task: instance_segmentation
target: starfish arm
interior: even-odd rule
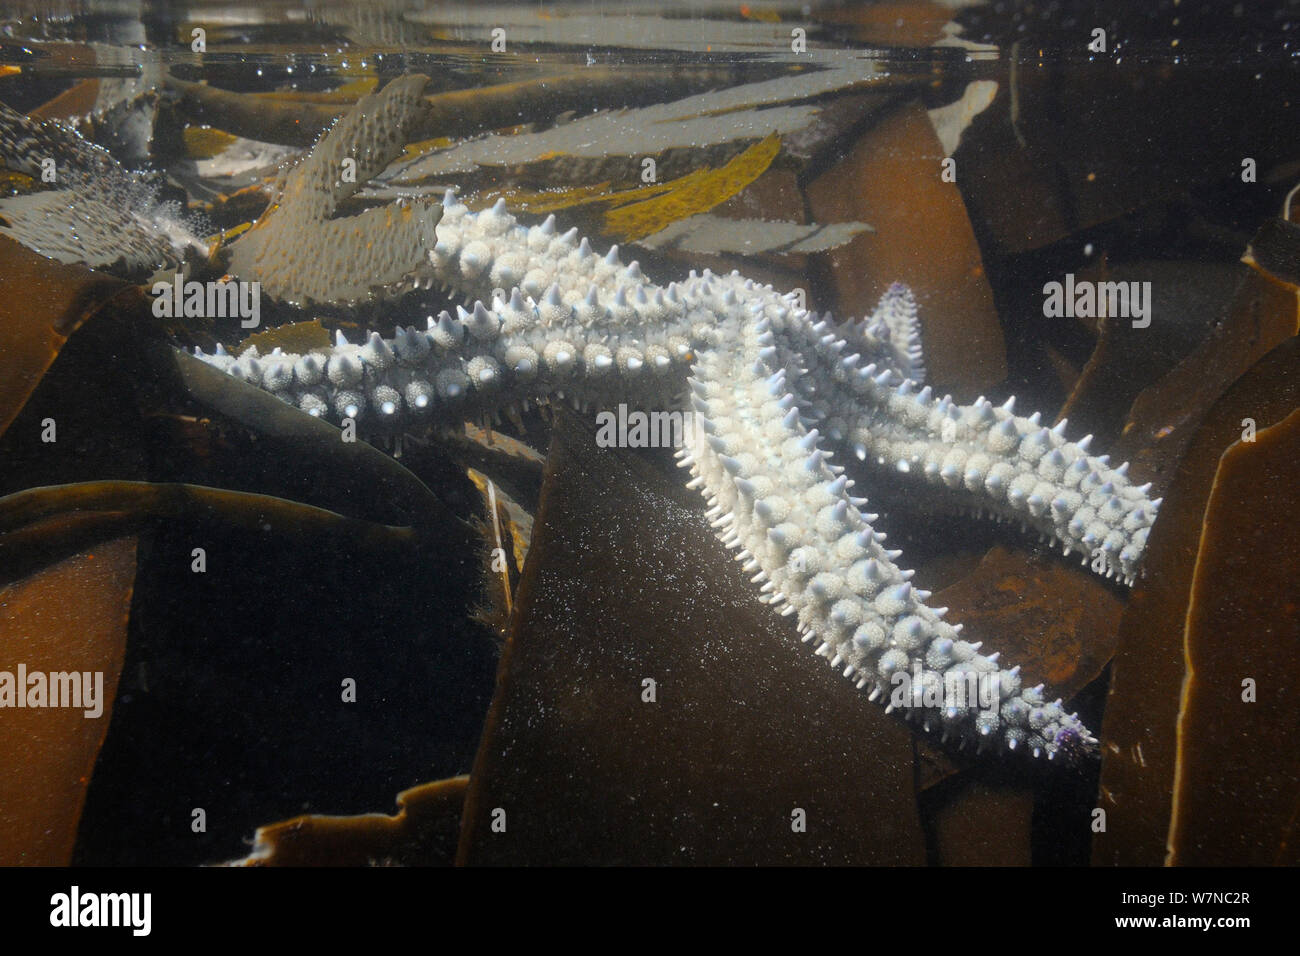
[[[503,199],[491,207],[474,213],[448,189],[443,199],[443,216],[437,228],[437,242],[429,252],[434,277],[450,295],[488,300],[493,294],[519,287],[525,295],[539,300],[551,287],[556,287],[561,298],[571,303],[582,300],[594,287],[602,298],[613,298],[619,288],[632,298],[638,287],[651,287],[635,262],[625,265],[614,245],[604,255],[596,253],[588,239],[579,236],[576,228],[560,233],[553,215],[534,227],[521,225],[507,210]]]
[[[791,335],[770,344],[763,360],[780,363],[793,383],[797,379],[801,388],[815,388],[815,380],[807,378],[809,363],[821,363],[832,370],[844,361],[840,353],[851,353],[849,366],[871,364],[901,374],[920,367],[921,355],[915,328],[903,320],[887,321],[880,316],[894,309],[891,299],[911,299],[911,292],[898,283],[887,293],[871,319],[836,326],[829,312],[821,317],[799,306],[793,294],[782,295],[735,272],[719,276],[707,270],[701,275],[692,272],[689,278],[675,286],[698,315],[702,311],[708,318],[707,327],[728,327],[738,322],[764,320],[791,328]],[[820,400],[807,403],[809,413],[818,413],[823,406]]]
[[[554,286],[537,304],[515,290],[508,300],[497,299],[427,318],[427,330],[397,327],[391,339],[370,331],[361,344],[351,343],[339,332],[332,347],[304,354],[284,353],[279,348],[264,356],[251,346],[235,358],[220,347],[211,356],[195,350],[196,357],[309,413],[334,420],[363,418],[369,425],[409,425],[432,420],[453,423],[475,416],[496,417],[532,402],[566,397],[581,409],[625,402],[637,408],[672,408],[683,391],[686,371],[694,353],[680,321],[647,328],[643,336],[604,334],[585,325],[581,308],[562,303]]]
[[[847,440],[860,457],[927,485],[968,505],[1007,520],[1017,520],[1061,546],[1065,553],[1076,552],[1097,571],[1132,584],[1139,572],[1149,532],[1162,501],[1148,497],[1149,485],[1137,486],[1127,478],[1127,462],[1113,469],[1107,456],[1089,455],[1090,435],[1077,443],[1066,440],[1064,420],[1051,429],[1041,425],[1037,415],[1026,418],[1013,414],[1014,399],[999,407],[982,398],[972,405],[954,404],[949,396],[936,400],[926,388],[917,392],[909,381],[895,387],[871,382],[866,400],[861,402],[848,421]]]
[[[868,364],[856,353],[846,355],[856,340],[823,321],[809,325],[795,312],[786,321],[790,328],[781,341],[768,345],[768,357],[779,362],[799,399],[803,420],[822,429],[828,449],[925,485],[966,508],[1025,525],[1069,552],[1079,553],[1095,572],[1133,584],[1140,569],[1148,536],[1162,500],[1149,498],[1150,484],[1138,486],[1129,480],[1127,462],[1112,469],[1107,456],[1090,456],[1091,435],[1075,443],[1065,439],[1066,421],[1047,429],[1037,413],[1027,418],[1014,415],[1014,397],[999,407],[982,398],[970,405],[955,404],[949,395],[937,400],[930,389],[900,376],[897,365],[883,361],[879,350]]]
[[[760,286],[736,272],[726,275],[691,272],[687,280],[660,288],[642,275],[638,262],[623,264],[616,244],[601,255],[575,228],[560,234],[553,215],[537,226],[521,226],[502,201],[474,213],[449,190],[443,198],[443,216],[437,227],[438,242],[429,254],[435,276],[450,295],[487,300],[518,285],[525,297],[539,301],[548,294],[578,308],[574,320],[584,327],[619,334],[631,329],[649,330],[679,322],[677,333],[698,342],[704,329],[752,314],[756,304],[770,318],[789,313],[811,315],[795,304],[793,295],[781,295],[768,286]],[[840,329],[865,362],[877,362],[919,382],[925,375],[915,299],[907,286],[896,283],[883,295],[871,317]],[[829,314],[817,333],[824,336],[830,327]]]
[[[591,251],[588,241],[556,236],[552,226],[520,227],[500,204],[475,214],[448,193],[438,230],[440,252],[430,253],[437,274],[457,293],[482,292],[489,300],[427,318],[428,330],[396,329],[391,340],[369,332],[363,345],[352,345],[340,336],[333,347],[307,355],[243,351],[237,359],[222,352],[198,357],[311,413],[335,419],[365,417],[371,424],[396,425],[404,413],[450,419],[507,412],[531,402],[563,397],[581,407],[613,407],[622,402],[641,408],[670,408],[684,387],[685,369],[699,346],[708,347],[718,328],[757,316],[810,315],[779,294],[738,275],[691,274],[686,281],[659,288],[640,275],[636,262],[624,267],[614,246],[603,257]],[[867,357],[891,367],[912,368],[908,355],[917,353],[905,325],[877,318],[855,330],[855,343]],[[501,255],[527,271],[530,293],[516,286],[509,295],[485,290],[492,280],[516,278],[517,269],[500,271]],[[806,322],[809,348],[828,335],[829,321]]]
[[[898,551],[886,551],[871,524],[875,517],[858,510],[864,500],[850,496],[851,482],[830,462],[816,429],[805,429],[797,400],[778,361],[764,358],[779,340],[794,352],[810,328],[805,320],[794,318],[779,322],[764,320],[720,332],[718,346],[701,352],[692,384],[694,406],[700,415],[692,447],[681,456],[711,506],[709,514],[722,539],[755,574],[766,601],[796,615],[805,641],[817,641],[816,651],[870,694],[948,736],[982,745],[995,743],[1053,757],[1064,749],[1092,748],[1097,742],[1079,720],[1042,696],[1041,688],[1022,689],[1018,668],[1003,669],[995,655],[984,656],[943,619],[946,610],[927,606],[928,593],[911,587],[911,573],[897,566]],[[872,380],[858,377],[857,385],[864,393]]]
[[[849,352],[862,352],[860,329],[870,332],[873,339],[893,342],[896,359],[891,365],[904,377],[923,384],[926,376],[917,304],[911,289],[904,284],[895,282],[883,294],[871,316],[859,326],[851,323],[845,334]]]

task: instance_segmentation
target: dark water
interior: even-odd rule
[[[1131,404],[1238,318],[1252,242],[1273,281],[1294,287],[1300,272],[1293,233],[1261,241],[1261,230],[1284,219],[1300,174],[1300,4],[1207,3],[845,4],[380,4],[26,4],[0,13],[0,103],[64,121],[110,152],[177,226],[206,241],[266,213],[266,187],[357,99],[408,73],[424,73],[444,119],[339,213],[458,188],[475,208],[501,197],[536,223],[553,201],[557,218],[664,283],[693,269],[738,270],[843,318],[867,314],[892,280],[911,285],[920,306],[930,380],[962,401],[1018,395],[1020,412],[1050,419],[1069,401],[1073,437],[1094,432],[1103,452],[1122,439]],[[395,793],[425,782],[470,773],[480,755],[510,614],[482,559],[483,502],[464,469],[480,468],[532,518],[545,509],[540,464],[494,461],[458,442],[376,435],[454,516],[414,547],[389,550],[341,531],[276,533],[223,521],[197,506],[142,525],[118,695],[85,797],[72,859],[83,864],[204,864],[244,856],[257,827],[304,813],[392,813]],[[137,334],[89,324],[73,338],[2,444],[2,491],[107,479],[185,483],[299,501],[378,525],[415,521],[381,483],[382,467],[307,458],[299,436],[221,416],[141,357]],[[916,836],[897,856],[828,862],[1072,864],[1161,861],[1109,856],[1090,828],[1106,768],[1094,758],[1063,769],[904,750],[915,801],[900,824]],[[981,626],[1052,631],[1039,606],[1075,623],[1095,605],[1114,604],[1105,634],[1072,632],[1034,663],[1039,681],[1063,681],[1093,733],[1112,719],[1107,698],[1126,588],[1115,584],[1040,594],[1011,575],[1001,585],[1029,610]],[[1030,540],[911,495],[890,476],[876,476],[884,527],[931,591],[965,581],[991,547],[1053,564]],[[317,318],[329,329],[389,331],[443,307],[435,289],[364,305],[264,303],[260,330]],[[1096,321],[1049,312],[1046,287],[1067,277],[1138,283],[1152,322],[1099,335]],[[707,781],[707,749],[694,740],[632,739],[612,717],[599,757],[633,803],[663,796],[636,771],[638,755],[674,753],[685,774]],[[715,181],[653,227],[619,234],[607,198],[724,168],[739,170],[730,187]],[[604,803],[563,766],[574,746],[570,737],[541,752],[513,753],[519,767],[617,834],[619,799]],[[248,330],[221,320],[165,323],[154,342],[236,349]],[[53,460],[34,438],[45,416],[94,419],[79,435],[77,460]],[[681,862],[825,862],[740,839]],[[552,549],[545,559],[610,594],[635,586],[604,566]],[[580,653],[555,683],[530,687],[539,715],[592,682]],[[1165,494],[1179,462],[1129,443],[1137,468]],[[551,420],[537,415],[497,427],[547,453]],[[1294,800],[1298,779],[1288,770],[1259,784],[1269,800]],[[780,147],[765,164],[744,166],[746,151],[775,133]],[[636,629],[642,621],[573,622],[574,632]],[[631,845],[593,863],[665,859]],[[1225,853],[1213,863],[1259,863],[1269,853]],[[210,563],[200,579],[188,561],[199,541]],[[663,840],[710,843],[686,824]],[[1276,641],[1296,641],[1293,617],[1277,624]],[[338,703],[344,680],[361,688],[356,703]],[[116,271],[137,283],[154,278],[149,267]],[[9,177],[7,196],[41,187]],[[1247,751],[1294,745],[1247,738]],[[667,455],[642,456],[672,478]],[[554,859],[576,859],[558,834]],[[206,810],[206,830],[191,826],[195,807]],[[518,861],[547,863],[545,845]],[[1177,680],[1151,695],[1177,698]]]

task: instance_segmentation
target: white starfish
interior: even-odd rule
[[[718,535],[752,574],[761,599],[796,619],[803,638],[861,688],[948,738],[1048,755],[1093,748],[1097,742],[1079,720],[1036,688],[1023,688],[1018,670],[966,642],[897,563],[901,552],[888,550],[838,460],[865,459],[972,506],[1021,522],[1092,562],[1096,570],[1133,582],[1158,505],[1115,468],[1064,437],[1065,422],[1052,429],[984,400],[962,406],[919,385],[923,376],[914,301],[902,286],[889,290],[870,321],[840,327],[801,308],[794,299],[739,276],[703,274],[663,287],[651,283],[634,262],[624,266],[616,246],[601,256],[573,230],[560,234],[552,216],[539,225],[523,226],[499,204],[475,214],[449,192],[419,284],[439,283],[475,305],[428,317],[427,329],[399,328],[390,340],[372,332],[363,344],[348,344],[340,333],[334,348],[316,353],[229,356],[222,350],[203,359],[314,414],[398,428],[517,411],[529,403],[568,399],[581,408],[693,409],[698,416],[692,444],[678,454],[707,500]]]
[[[694,410],[699,424],[679,458],[709,502],[711,521],[758,586],[760,598],[796,619],[805,641],[872,696],[959,740],[1047,754],[1096,746],[1086,727],[1035,688],[1022,689],[1019,672],[964,640],[897,563],[902,553],[887,549],[838,460],[867,460],[996,517],[1018,521],[1082,556],[1099,572],[1133,582],[1159,505],[1087,446],[1064,439],[1064,421],[1052,429],[981,399],[969,407],[933,397],[924,380],[915,304],[906,288],[893,287],[868,322],[837,327],[766,285],[706,272],[660,288],[611,248],[601,257],[574,229],[560,235],[553,216],[537,226],[520,225],[501,203],[475,214],[448,192],[441,208],[420,201],[336,218],[338,204],[394,159],[423,116],[426,77],[411,74],[362,99],[285,178],[272,214],[232,246],[231,267],[279,298],[353,301],[393,294],[398,283],[439,284],[475,305],[428,317],[427,329],[398,328],[390,340],[372,332],[364,342],[306,354],[199,354],[204,360],[317,416],[364,419],[379,430],[513,413],[529,403],[568,399],[579,407]],[[50,144],[80,167],[125,177],[117,165],[62,128],[0,110],[0,149],[32,164],[31,150]],[[134,239],[150,249],[159,241],[159,223],[134,221]],[[71,261],[117,256],[101,234],[94,249],[71,249]],[[349,160],[357,175],[339,176]]]

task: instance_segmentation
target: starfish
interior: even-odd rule
[[[397,328],[390,339],[373,332],[356,345],[337,332],[335,347],[308,354],[195,353],[217,367],[315,415],[390,432],[518,413],[533,403],[567,400],[579,408],[677,410],[695,416],[689,443],[676,454],[709,504],[708,515],[722,542],[753,576],[759,599],[795,619],[803,639],[861,689],[934,732],[983,749],[1023,750],[1050,758],[1095,751],[1096,738],[1040,686],[1023,687],[1019,671],[967,641],[898,563],[902,552],[889,549],[841,461],[884,467],[957,503],[1037,531],[1107,576],[1133,583],[1160,502],[1089,450],[1089,440],[1067,441],[1064,421],[1050,428],[1014,413],[1014,401],[963,405],[926,387],[914,298],[902,285],[889,289],[868,321],[838,325],[801,307],[798,299],[738,275],[695,274],[660,287],[612,248],[602,256],[574,228],[561,234],[552,215],[537,225],[521,225],[502,203],[475,213],[448,191],[433,246],[414,281],[474,303],[427,318],[427,329]]]

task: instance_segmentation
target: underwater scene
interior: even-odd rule
[[[1300,4],[947,1],[856,3],[10,2],[0,12],[0,865],[17,866],[835,865],[1077,867],[1268,866],[1300,864]]]

